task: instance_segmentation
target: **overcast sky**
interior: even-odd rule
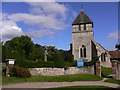
[[[82,4],[85,12],[90,18],[93,22],[94,26],[93,28],[94,32],[94,39],[99,43],[109,50],[114,50],[115,45],[118,41],[118,3],[113,2],[101,3],[100,2],[96,3],[92,2],[88,3],[89,2],[84,3],[78,2],[61,2],[63,3],[57,2],[59,3],[51,2],[47,3],[39,2],[35,3],[31,2],[23,3],[25,2],[19,3],[21,2],[14,3],[16,2],[3,2],[2,5],[2,12],[0,15],[2,15],[2,25],[0,25],[0,27],[2,31],[2,40],[5,41],[13,38],[17,36],[26,35],[27,35],[32,38],[33,42],[42,45],[50,45],[54,46],[59,49],[64,49],[68,50],[69,49],[69,45],[72,41],[72,23],[81,10],[81,6]]]

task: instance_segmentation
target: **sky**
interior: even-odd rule
[[[2,25],[0,25],[0,26],[2,33],[2,40],[5,41],[9,40],[17,36],[26,35],[30,37],[33,41],[33,42],[37,44],[50,46],[54,46],[58,49],[70,50],[69,49],[69,44],[72,43],[72,23],[77,16],[80,12],[82,5],[85,12],[93,22],[94,26],[93,28],[95,41],[99,43],[108,50],[114,50],[115,48],[115,44],[119,43],[118,42],[118,3],[116,2],[2,2],[2,11],[0,15],[2,15]]]

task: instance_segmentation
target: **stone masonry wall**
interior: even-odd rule
[[[114,79],[120,80],[120,61],[112,61],[112,74]]]
[[[67,69],[61,68],[29,68],[30,72],[32,76],[50,76],[63,75],[76,74],[94,74],[94,67],[92,66],[88,66],[90,67],[78,67],[80,68],[76,67],[68,67]]]

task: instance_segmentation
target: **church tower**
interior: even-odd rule
[[[82,9],[79,14],[73,22],[72,25],[72,53],[74,56],[74,60],[78,60],[80,59],[86,61],[90,61],[92,58],[92,41],[94,41],[93,34],[94,34],[93,31],[93,23],[83,10],[84,9]]]

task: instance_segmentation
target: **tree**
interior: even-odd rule
[[[115,47],[117,50],[120,50],[120,44],[116,44]]]
[[[38,60],[42,60],[43,62],[44,58],[44,53],[45,49],[44,46],[38,45],[40,44],[35,44],[35,59]]]
[[[33,53],[34,49],[34,43],[32,42],[30,37],[26,36],[21,36],[19,37],[13,38],[13,39],[9,41],[6,41],[5,45],[4,43],[4,48],[7,50],[5,50],[7,55],[9,54],[7,53],[12,53],[12,56],[11,54],[9,58],[13,57],[15,53],[20,54],[18,55],[23,56],[28,59],[29,55]]]
[[[74,60],[74,59],[73,55],[70,54],[66,56],[65,61],[69,62],[73,62]]]
[[[53,55],[52,60],[54,62],[54,66],[57,67],[64,67],[64,60],[62,56],[57,52]]]

